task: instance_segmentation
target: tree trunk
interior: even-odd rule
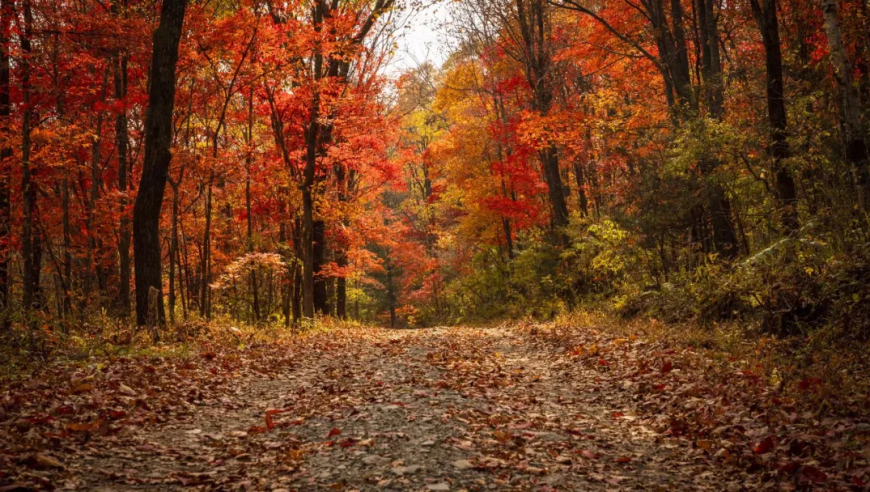
[[[252,85],[248,103],[248,116],[247,139],[248,149],[246,153],[246,173],[245,190],[247,225],[247,231],[248,253],[254,253],[253,227],[251,185],[251,177],[253,134],[253,102],[254,94]],[[252,293],[252,303],[253,321],[257,323],[260,319],[259,292],[257,273],[253,267],[250,272],[250,286]]]
[[[335,315],[340,319],[346,319],[347,284],[346,280],[345,269],[348,264],[348,245],[344,237],[334,242],[334,255],[336,264],[340,270],[339,274],[335,282]],[[350,192],[352,177],[348,178],[345,166],[340,163],[334,166],[334,172],[336,179],[336,185],[338,192],[338,200],[343,208],[348,199]],[[344,223],[345,227],[349,225],[345,220]]]
[[[178,48],[187,0],[163,0],[160,23],[153,36],[153,53],[149,78],[149,106],[146,114],[143,170],[133,214],[133,233],[137,323],[142,327],[148,322],[148,306],[149,288],[157,291],[156,307],[159,324],[165,322],[162,293],[161,252],[159,221],[171,157],[172,129],[175,89],[175,69],[178,57]]]
[[[588,200],[586,192],[585,180],[583,166],[578,162],[574,162],[574,169],[575,177],[578,189],[578,205],[582,216],[584,217],[588,216]]]
[[[115,120],[115,142],[117,158],[118,188],[121,196],[120,201],[119,248],[119,279],[118,310],[121,317],[126,319],[130,314],[130,290],[131,272],[130,249],[131,238],[130,221],[128,213],[128,202],[126,194],[128,190],[128,146],[129,138],[127,124],[126,99],[127,89],[127,56],[119,53],[115,56],[113,75],[115,101],[119,104],[120,108]],[[112,3],[112,10],[117,18],[121,15],[119,2]]]
[[[293,323],[298,324],[303,315],[303,276],[304,262],[303,258],[304,256],[301,238],[303,225],[302,227],[302,219],[298,217],[294,220],[294,224],[292,229],[295,260],[292,267],[293,286],[292,307]]]
[[[314,251],[313,242],[314,230],[313,210],[314,206],[311,187],[303,184],[302,196],[303,200],[303,210],[301,239],[302,267],[302,284],[301,288],[302,296],[302,315],[306,318],[313,318],[315,310],[314,291],[315,293],[314,270]]]
[[[790,157],[790,148],[787,140],[788,130],[787,115],[784,98],[784,86],[782,57],[775,0],[751,0],[751,5],[761,33],[765,52],[767,86],[766,91],[771,138],[769,152],[774,161],[773,169],[775,178],[776,195],[781,211],[781,221],[784,232],[791,233],[798,229],[797,199],[795,182],[790,171],[783,162]]]
[[[39,247],[38,232],[34,226],[37,195],[30,161],[32,148],[31,135],[33,116],[31,94],[31,41],[33,18],[31,0],[24,0],[23,5],[24,26],[20,39],[22,53],[21,64],[22,109],[21,182],[23,207],[22,208],[22,229],[23,283],[23,308],[28,315],[32,315],[32,311],[38,307],[40,265],[38,264],[36,251]],[[30,319],[31,332],[35,327],[35,320]]]
[[[544,0],[516,0],[519,25],[524,46],[525,75],[533,93],[534,109],[542,116],[546,116],[551,109],[553,96],[551,65],[551,47],[549,43],[549,21]],[[568,212],[559,167],[558,153],[555,145],[549,145],[539,151],[544,180],[548,188],[548,195],[553,214],[553,227],[560,229],[568,225]]]
[[[200,316],[206,319],[210,319],[210,298],[211,264],[211,233],[212,211],[212,197],[214,173],[212,170],[209,178],[206,195],[205,214],[205,227],[202,248],[201,267],[203,279],[202,279],[200,295]]]
[[[101,241],[96,230],[96,215],[97,203],[100,197],[101,177],[101,143],[103,120],[103,111],[99,110],[97,116],[95,135],[91,144],[91,183],[90,194],[87,206],[87,229],[88,233],[87,250],[87,262],[89,270],[85,280],[85,294],[93,294],[92,281],[96,280],[98,285],[102,287],[101,279],[103,278],[99,248]],[[100,103],[105,104],[108,86],[109,66],[104,73],[100,96]],[[99,298],[104,297],[105,292],[101,291]],[[87,303],[87,295],[82,302]]]
[[[322,269],[325,264],[326,253],[325,234],[325,222],[322,220],[316,220],[313,224],[312,236],[313,246],[313,263],[314,285],[314,309],[316,313],[329,314],[327,286],[327,281],[322,274]]]
[[[69,316],[72,311],[72,300],[71,298],[73,285],[72,274],[72,249],[71,226],[69,209],[70,205],[70,199],[69,180],[65,178],[62,184],[63,230],[63,243],[64,247],[63,270],[60,274],[61,284],[65,287],[62,293],[61,310],[63,317]]]
[[[284,318],[284,326],[289,327],[290,323],[291,311],[290,307],[292,291],[292,283],[291,285],[292,273],[296,270],[288,266],[283,275],[284,279],[281,283],[281,307]],[[286,245],[287,241],[287,227],[285,222],[281,221],[279,225],[279,243],[282,245]]]
[[[839,18],[837,0],[823,0],[822,4],[830,54],[835,76],[841,97],[841,112],[843,119],[842,125],[846,151],[846,157],[856,173],[858,204],[864,210],[868,209],[870,197],[870,173],[868,173],[868,150],[862,120],[863,109],[858,86],[853,79],[853,67],[848,57],[844,43]]]
[[[171,231],[169,258],[169,316],[171,324],[175,322],[176,292],[176,265],[178,265],[180,272],[180,264],[177,260],[179,255],[178,250],[178,221],[179,215],[178,184],[171,182],[170,184],[173,193],[172,200],[172,208]]]
[[[336,265],[341,269],[341,273],[336,279],[336,283],[335,302],[336,306],[335,315],[340,319],[346,319],[347,287],[347,282],[344,270],[348,264],[347,250],[342,245],[335,253]]]
[[[720,121],[723,114],[723,103],[722,70],[719,49],[719,37],[716,17],[713,11],[714,2],[710,0],[697,0],[696,7],[701,45],[703,86],[709,118]],[[723,186],[716,179],[715,172],[720,164],[718,157],[711,155],[702,156],[699,168],[703,176],[706,190],[707,206],[711,216],[711,223],[713,230],[713,245],[717,253],[724,258],[735,258],[739,253],[739,246],[732,219],[731,204]]]
[[[13,155],[13,148],[5,142],[0,150],[0,249],[0,295],[0,329],[6,330],[10,328],[9,276],[8,261],[11,216],[10,205],[10,181],[11,159]],[[11,23],[13,15],[13,0],[1,0],[0,5],[0,134],[5,135],[11,135],[10,120],[11,113],[10,98],[10,59],[9,46],[11,39]]]
[[[395,288],[393,280],[393,271],[391,262],[387,259],[386,271],[387,275],[387,284],[388,306],[390,317],[390,327],[394,329],[396,322],[396,301]]]

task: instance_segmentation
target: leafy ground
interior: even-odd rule
[[[780,394],[767,378],[751,372],[742,361],[711,358],[707,352],[633,336],[623,337],[586,328],[569,329],[540,325],[517,325],[497,328],[442,328],[421,330],[347,329],[296,338],[292,341],[218,350],[206,348],[192,356],[119,358],[82,365],[64,365],[41,371],[30,379],[8,384],[0,393],[0,492],[52,489],[71,490],[172,490],[186,488],[206,490],[625,490],[864,489],[870,478],[870,423],[856,418],[826,418]]]

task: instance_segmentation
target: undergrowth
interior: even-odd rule
[[[210,321],[192,320],[168,324],[157,331],[156,336],[152,330],[107,317],[101,317],[80,324],[75,330],[62,330],[47,326],[35,334],[25,327],[14,325],[0,340],[0,358],[6,361],[0,368],[0,381],[23,377],[43,367],[56,364],[85,363],[104,358],[145,356],[150,357],[186,357],[196,353],[221,347],[239,349],[260,344],[281,343],[297,337],[335,329],[360,327],[359,323],[324,317],[287,327],[282,323],[249,324],[221,316]]]
[[[791,398],[820,417],[844,416],[870,418],[870,377],[865,370],[870,364],[870,342],[855,340],[839,330],[828,327],[786,337],[771,336],[759,325],[754,326],[735,321],[700,324],[696,322],[669,323],[646,317],[626,319],[601,310],[582,310],[558,316],[548,325],[554,329],[571,330],[594,329],[625,337],[636,336],[652,342],[661,341],[677,347],[681,346],[703,351],[712,362],[726,364],[739,363],[745,370],[760,376],[785,397]]]

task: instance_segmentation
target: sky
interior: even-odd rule
[[[427,61],[439,66],[446,59],[449,53],[447,40],[443,24],[449,19],[448,6],[443,2],[434,2],[428,1],[429,5],[405,16],[402,29],[396,39],[398,47],[396,55],[389,67],[388,71],[398,74],[407,69],[416,67]]]

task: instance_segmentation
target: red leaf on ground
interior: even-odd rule
[[[665,374],[669,372],[673,369],[673,365],[671,361],[669,361],[671,360],[665,361],[661,369],[661,374]]]
[[[625,456],[624,456],[616,459],[616,462],[619,463],[627,463],[631,461],[631,457]]]
[[[798,383],[798,389],[801,391],[809,391],[814,389],[822,385],[822,380],[818,378],[808,377],[810,378],[805,378]]]
[[[802,475],[815,483],[819,483],[823,482],[827,479],[827,475],[823,471],[818,468],[814,466],[804,466],[801,471]]]
[[[341,430],[337,428],[334,428],[330,430],[326,437],[329,438],[336,436],[341,434]]]
[[[755,445],[753,451],[757,454],[764,454],[770,452],[774,446],[773,436],[769,436],[764,439]]]
[[[274,420],[271,416],[281,414],[288,410],[270,409],[265,412],[265,420],[267,428],[271,430],[275,427]]]

